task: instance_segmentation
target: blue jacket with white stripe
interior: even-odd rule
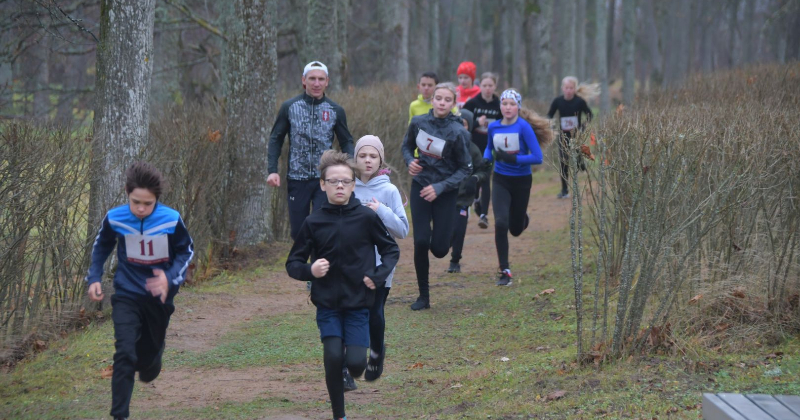
[[[116,245],[118,265],[114,277],[115,294],[134,298],[139,298],[151,295],[146,289],[146,279],[154,277],[153,269],[160,269],[164,271],[169,283],[169,291],[167,302],[171,302],[185,278],[189,264],[193,256],[193,242],[180,215],[176,210],[157,202],[152,213],[141,220],[133,214],[127,204],[109,210],[104,219],[100,230],[93,245],[92,260],[86,279],[89,284],[101,281],[104,263]]]

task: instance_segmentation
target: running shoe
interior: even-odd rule
[[[429,298],[418,297],[417,299],[410,307],[412,310],[417,311],[424,309],[429,309],[430,307]]]
[[[569,192],[567,192],[561,191],[557,196],[558,199],[566,199],[570,198],[570,196]]]
[[[370,355],[364,376],[365,380],[370,382],[378,379],[382,375],[384,359],[385,355],[385,344],[381,353],[377,358],[373,358],[370,353]]]
[[[479,218],[478,225],[481,229],[487,229],[489,225],[488,218],[485,214],[481,214]]]
[[[312,287],[312,285],[311,281],[307,281],[306,283],[306,287],[307,291],[310,291]]]
[[[459,273],[461,272],[460,265],[459,263],[450,262],[449,268],[445,271],[448,273]]]
[[[496,283],[497,286],[510,286],[512,283],[512,274],[510,270],[508,269],[503,269],[498,275],[498,279]]]
[[[358,389],[353,377],[350,374],[346,367],[343,371],[344,391],[346,392],[356,390]]]

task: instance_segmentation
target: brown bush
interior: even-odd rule
[[[774,328],[799,327],[800,315],[789,298],[800,289],[797,242],[800,213],[797,191],[800,186],[800,118],[800,64],[785,66],[768,66],[692,78],[680,90],[657,92],[642,99],[634,106],[598,122],[592,128],[601,135],[594,153],[599,163],[590,169],[587,185],[595,245],[600,249],[595,297],[601,304],[593,315],[593,331],[603,330],[601,339],[611,338],[615,352],[643,326],[650,328],[671,323],[674,331],[708,332],[709,328],[690,328],[686,323],[706,323],[706,317],[719,317],[719,306],[735,301],[723,323]],[[721,297],[738,288],[746,289],[750,299],[733,301]],[[713,312],[705,305],[688,305],[692,297],[700,294],[705,297],[698,302],[715,302]],[[616,285],[617,297],[606,304],[605,297],[613,293]],[[587,142],[585,135],[575,144],[576,149]],[[615,311],[614,321],[609,321],[608,310]]]

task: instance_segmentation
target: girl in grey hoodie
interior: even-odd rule
[[[358,173],[356,181],[355,194],[362,204],[377,212],[390,234],[397,239],[404,238],[409,234],[409,224],[400,194],[396,186],[391,183],[389,177],[385,172],[385,160],[383,144],[377,136],[367,135],[360,138],[355,147],[355,160]],[[370,333],[370,355],[365,374],[365,380],[373,381],[379,378],[382,374],[385,351],[384,339],[385,325],[384,307],[392,284],[393,271],[386,280],[385,286],[376,289],[375,302],[370,311],[369,327]],[[376,263],[380,263],[380,255],[376,252]]]

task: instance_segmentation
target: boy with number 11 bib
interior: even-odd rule
[[[111,297],[115,342],[112,384],[112,408],[110,413],[116,420],[129,417],[129,406],[134,384],[134,374],[138,371],[140,380],[145,383],[153,381],[160,373],[166,333],[171,315],[174,311],[173,299],[185,279],[187,269],[193,254],[193,242],[179,213],[157,201],[162,193],[163,177],[156,168],[146,162],[137,162],[127,170],[125,188],[129,203],[107,211],[93,246],[91,264],[86,280],[90,300],[103,301],[101,279],[105,262],[116,245],[118,265],[114,277],[115,294]]]

